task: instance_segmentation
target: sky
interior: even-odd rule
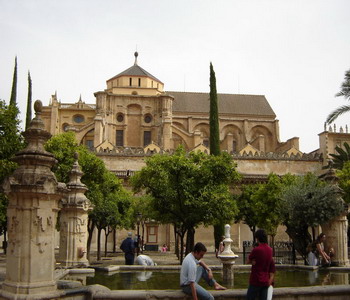
[[[247,94],[265,95],[279,121],[281,143],[292,137],[300,137],[300,150],[307,153],[319,148],[318,134],[324,131],[324,123],[328,114],[336,108],[347,103],[345,99],[335,96],[344,80],[345,71],[350,69],[350,0],[342,0],[146,0],[96,0],[0,0],[0,98],[8,102],[10,97],[15,56],[18,61],[18,80],[17,101],[24,121],[27,97],[27,75],[30,70],[33,87],[33,101],[39,99],[47,106],[51,95],[57,92],[58,99],[63,103],[78,102],[80,95],[85,103],[95,103],[94,93],[105,89],[107,80],[133,65],[135,49],[139,53],[138,64],[165,84],[165,91],[209,92],[209,66],[212,61],[216,75],[218,93]],[[338,130],[348,124],[349,115],[345,115],[335,122]]]

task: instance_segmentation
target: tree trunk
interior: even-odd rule
[[[185,254],[187,255],[189,253],[193,251],[194,245],[194,241],[195,231],[194,227],[187,229],[186,246],[186,250]]]
[[[104,227],[105,233],[105,257],[107,257],[107,253],[108,251],[107,252],[108,248],[107,250],[108,246],[108,237],[109,235],[113,230],[112,231],[108,225],[105,229]]]
[[[116,253],[116,230],[114,227],[113,232],[113,253]]]
[[[288,226],[287,227],[286,232],[288,235],[292,240],[294,244],[295,249],[304,259],[305,260],[307,256],[307,249],[308,245],[312,242],[312,239],[307,226],[302,227],[297,230]]]
[[[98,261],[101,260],[101,234],[102,230],[101,228],[97,228],[97,259]]]

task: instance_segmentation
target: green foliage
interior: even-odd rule
[[[201,224],[208,225],[213,225],[219,219],[229,221],[233,219],[237,211],[235,204],[231,197],[228,185],[232,183],[238,179],[238,175],[231,157],[226,153],[216,156],[207,155],[199,152],[186,155],[185,151],[181,147],[176,150],[175,155],[155,155],[146,160],[146,166],[131,178],[131,184],[136,192],[143,190],[148,194],[152,196],[150,203],[152,209],[156,211],[158,215],[158,221],[165,223],[172,223],[178,228],[183,228],[187,231],[194,231],[195,227]]]
[[[308,228],[324,224],[339,214],[344,210],[343,203],[341,196],[341,190],[335,185],[328,184],[320,180],[314,174],[308,174],[308,175],[296,178],[295,182],[285,187],[282,196],[282,207],[281,211],[284,225],[286,225],[288,234],[292,238],[299,253],[304,257],[307,255],[306,248],[311,241],[311,237],[308,232]]]
[[[258,208],[257,197],[252,197],[258,190],[261,184],[253,184],[251,185],[243,185],[241,188],[241,194],[236,197],[236,201],[238,209],[238,213],[236,217],[236,221],[243,221],[247,225],[248,225],[254,236],[255,230],[258,224],[259,218],[259,212]]]
[[[16,153],[24,147],[23,138],[19,126],[20,122],[18,118],[18,114],[19,112],[17,106],[7,106],[4,100],[0,100],[0,160],[7,160],[14,156],[15,152]]]
[[[219,127],[218,104],[217,92],[216,85],[216,79],[215,74],[212,63],[210,63],[210,121],[209,119],[210,125],[210,153],[213,155],[219,155],[220,153],[220,146]]]
[[[25,128],[28,129],[29,126],[32,118],[32,82],[30,74],[30,72],[28,72],[28,88],[27,103],[26,120]]]
[[[347,202],[345,203],[350,203],[350,161],[346,161],[343,166],[341,170],[337,170],[336,174],[339,179],[339,185],[342,190],[343,190],[344,194],[343,195],[343,199]]]
[[[253,195],[253,203],[256,203],[256,208],[259,212],[258,217],[258,222],[257,224],[259,228],[264,228],[268,234],[274,236],[277,232],[277,227],[282,221],[280,213],[281,209],[281,196],[282,186],[281,179],[275,174],[270,174],[268,177],[268,182],[265,184],[261,184],[257,190]]]
[[[310,174],[297,178],[295,183],[285,188],[282,199],[283,207],[284,223],[289,226],[300,227],[304,225],[314,227],[323,224],[341,213],[343,209],[343,201],[341,198],[341,190],[335,185],[328,184],[320,180],[314,174]]]
[[[78,162],[84,174],[80,180],[87,185],[88,189],[86,193],[87,198],[91,201],[94,207],[89,216],[95,226],[100,230],[108,228],[130,227],[132,223],[131,195],[123,187],[120,180],[114,174],[107,170],[103,161],[85,147],[77,144],[74,133],[68,132],[52,137],[45,145],[45,149],[53,154],[58,161],[58,164],[53,169],[58,180],[67,183],[69,180],[69,174],[72,168],[74,161],[74,154],[77,152],[79,156]]]
[[[17,55],[15,58],[15,63],[13,77],[12,87],[11,91],[11,95],[9,105],[15,107],[17,106],[16,100],[17,98]]]
[[[334,154],[330,154],[330,155],[332,158],[332,160],[329,166],[334,168],[340,170],[342,169],[345,162],[350,161],[350,147],[348,143],[344,141],[343,145],[345,149],[340,148],[342,147],[336,146],[335,151],[338,152]]]
[[[0,190],[1,192],[1,186],[5,178],[12,174],[18,165],[10,160],[14,155],[24,147],[24,141],[19,128],[20,120],[19,122],[18,115],[19,111],[16,105],[7,106],[4,100],[0,100]],[[8,199],[6,195],[0,192],[0,232],[2,235],[6,230],[6,214]]]
[[[345,74],[345,78],[341,86],[341,88],[340,92],[336,94],[336,97],[340,97],[339,96],[343,97],[347,100],[349,100],[350,98],[350,70],[347,70]],[[341,115],[350,111],[350,105],[344,105],[331,112],[328,116],[326,122],[329,124],[333,122]]]

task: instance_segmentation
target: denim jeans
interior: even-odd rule
[[[213,286],[214,285],[216,281],[213,279],[209,279],[209,277],[207,271],[201,266],[197,266],[196,279],[195,286],[196,290],[198,299],[203,300],[214,300],[214,297],[206,290],[198,284],[199,280],[202,278],[206,281],[209,286]],[[192,295],[191,285],[184,285],[186,286],[181,286],[183,292],[189,295]]]
[[[267,298],[268,286],[257,286],[249,285],[246,297],[247,300],[255,300],[257,296],[259,296],[258,299],[261,300],[266,300]]]

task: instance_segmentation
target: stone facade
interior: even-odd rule
[[[181,143],[188,151],[199,150],[209,153],[209,93],[164,91],[164,83],[138,65],[138,54],[135,52],[135,62],[131,67],[108,80],[106,89],[95,93],[95,104],[87,104],[80,99],[75,103],[60,103],[56,94],[52,96],[50,104],[43,108],[43,119],[47,130],[53,135],[69,130],[75,131],[78,142],[87,146],[103,160],[108,168],[125,181],[125,186],[128,186],[128,177],[145,165],[144,158],[155,153],[171,152]],[[275,114],[264,95],[218,94],[220,143],[221,150],[231,153],[237,163],[237,169],[243,176],[243,183],[263,182],[271,172],[281,175],[288,173],[302,175],[311,172],[321,175],[322,167],[328,163],[329,153],[334,153],[335,146],[350,140],[350,134],[341,128],[338,133],[335,128],[326,128],[320,135],[320,148],[309,154],[303,153],[299,150],[299,139],[294,137],[282,142],[279,137],[279,124]],[[148,243],[161,245],[171,238],[165,233],[173,231],[149,223],[145,232],[151,232]],[[250,239],[250,234],[243,224],[232,227],[232,235],[237,242],[234,246],[240,248],[241,240]],[[205,242],[212,243],[211,229],[204,228],[196,231],[196,236]],[[119,232],[118,242],[125,238],[125,232]],[[287,239],[286,234],[280,233],[280,239]],[[156,232],[157,237],[155,240],[152,232]]]

